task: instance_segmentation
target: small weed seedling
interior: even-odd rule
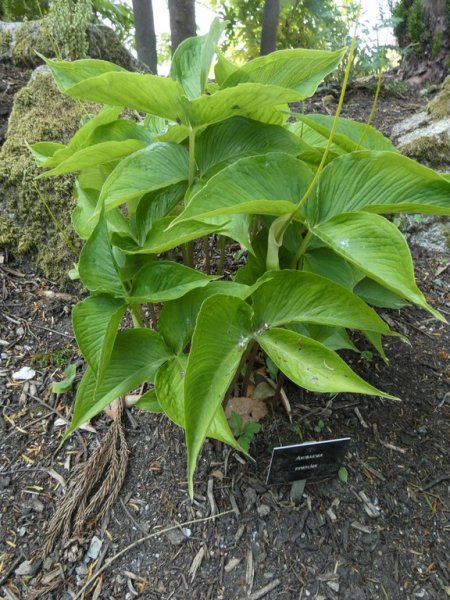
[[[105,108],[87,120],[67,145],[44,141],[31,146],[38,163],[47,170],[41,178],[77,171],[73,227],[84,243],[76,270],[90,295],[73,309],[73,329],[87,367],[78,387],[72,421],[67,436],[117,398],[146,383],[148,391],[136,405],[144,410],[162,411],[186,432],[189,491],[192,496],[194,470],[205,437],[216,438],[245,453],[249,430],[235,440],[222,406],[257,346],[284,375],[299,386],[316,393],[356,393],[393,398],[361,379],[335,351],[343,348],[356,350],[347,330],[359,330],[383,357],[382,337],[394,334],[372,307],[397,307],[411,302],[443,320],[416,286],[410,250],[400,230],[382,214],[401,213],[450,214],[450,179],[401,155],[387,138],[369,126],[339,117],[343,99],[341,94],[336,116],[291,113],[287,104],[313,96],[320,82],[340,65],[346,51],[282,50],[239,66],[225,59],[216,49],[222,26],[215,20],[209,34],[185,40],[174,53],[169,78],[129,72],[109,62],[87,59],[74,62],[46,60],[60,89],[71,97],[103,104]],[[221,277],[229,244],[245,247],[247,259],[227,281]],[[142,123],[123,117],[123,107],[146,113]],[[195,252],[204,256],[203,271],[195,268]],[[131,315],[134,328],[123,329],[124,313]],[[215,56],[215,82],[207,81]],[[343,90],[350,73],[351,50]]]

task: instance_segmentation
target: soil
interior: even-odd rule
[[[385,343],[388,365],[372,352],[346,355],[353,368],[374,385],[401,398],[401,402],[347,394],[332,397],[303,392],[294,386],[285,386],[292,408],[292,423],[282,409],[275,406],[250,445],[254,463],[217,444],[205,443],[196,474],[194,502],[188,499],[185,468],[185,446],[182,432],[164,417],[127,409],[124,422],[130,454],[128,472],[118,499],[100,523],[92,523],[63,548],[59,544],[44,562],[26,563],[45,542],[47,524],[75,467],[87,459],[111,425],[104,413],[94,421],[95,432],[81,431],[60,448],[65,420],[70,419],[72,392],[58,396],[51,392],[51,383],[62,379],[65,366],[76,363],[79,378],[83,367],[71,332],[70,311],[79,298],[75,290],[60,290],[23,258],[11,257],[6,249],[0,251],[1,296],[0,301],[0,599],[35,598],[68,600],[76,596],[95,573],[104,568],[84,596],[99,599],[268,599],[305,600],[444,599],[450,595],[450,459],[449,455],[450,359],[449,328],[414,307],[381,313],[392,328],[407,338],[388,338]],[[272,447],[349,436],[353,440],[344,462],[348,477],[309,481],[302,496],[294,502],[288,485],[269,486],[265,483]],[[417,279],[429,302],[446,316],[450,316],[450,255],[432,254],[413,247]],[[412,92],[382,93],[374,124],[389,136],[393,123],[415,112],[425,101]],[[6,110],[12,92],[25,82],[29,74],[0,64],[3,86],[0,92],[0,131],[5,129]],[[344,114],[363,121],[371,111],[372,91],[355,85],[350,91]],[[29,381],[15,381],[12,375],[25,366],[36,371]],[[309,103],[309,109],[327,111],[324,94]]]

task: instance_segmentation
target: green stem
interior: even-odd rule
[[[225,262],[226,242],[226,237],[224,236],[220,236],[220,238],[218,242],[218,246],[220,249],[220,255],[217,268],[217,275],[223,275],[224,271]]]
[[[142,312],[140,305],[134,304],[130,304],[129,306],[132,318],[134,328],[141,328],[145,327]]]
[[[317,182],[326,163],[339,120],[340,113],[341,113],[355,51],[357,38],[357,29],[361,7],[360,1],[356,17],[355,27],[351,43],[343,82],[338,106],[328,140],[320,163],[312,181],[292,212],[280,217],[273,222],[269,234],[269,246],[266,263],[268,269],[278,269],[279,265],[278,254],[279,248],[282,244],[284,235],[287,229],[309,197],[316,186]]]
[[[195,129],[190,128],[189,135],[189,178],[188,182],[190,187],[193,183],[195,178],[196,172],[195,149]]]
[[[203,248],[205,259],[205,267],[207,275],[210,275],[211,271],[210,256],[210,252],[209,239],[206,235],[203,239]]]
[[[299,271],[302,267],[303,257],[310,242],[313,236],[312,232],[308,230],[308,231],[304,237],[302,242],[296,254],[292,264],[292,268],[296,268]]]

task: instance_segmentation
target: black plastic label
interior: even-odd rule
[[[299,480],[317,478],[337,474],[350,444],[350,438],[340,438],[340,439],[311,442],[288,446],[274,448],[272,454],[267,480],[267,484],[279,484],[290,483]]]

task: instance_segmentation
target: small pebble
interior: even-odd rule
[[[268,505],[262,504],[257,508],[257,512],[260,517],[265,517],[270,513],[271,509]]]
[[[35,370],[30,367],[22,367],[19,371],[15,372],[12,376],[13,380],[18,381],[23,381],[33,379],[33,378],[36,374]]]
[[[90,559],[95,560],[97,559],[101,549],[103,542],[103,541],[96,536],[93,536],[86,556]]]
[[[32,562],[26,560],[19,565],[15,571],[15,576],[34,576],[41,567],[42,561],[36,561]]]

